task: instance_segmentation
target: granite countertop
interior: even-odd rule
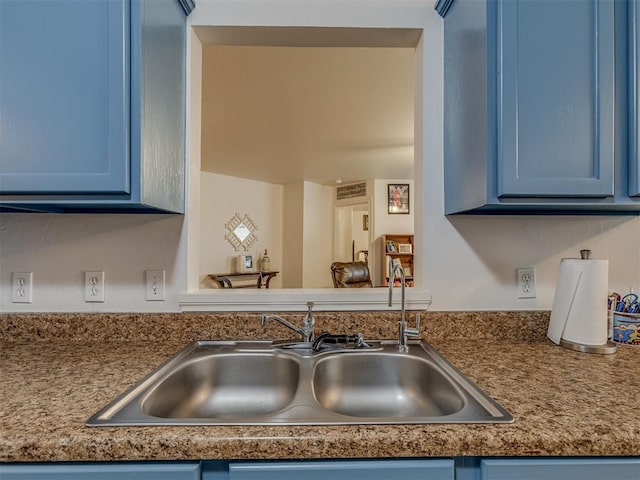
[[[67,328],[46,330],[47,320],[28,318],[26,331],[21,317],[0,317],[0,368],[0,461],[19,462],[41,461],[324,458],[464,456],[470,455],[499,456],[559,455],[564,456],[640,456],[640,422],[635,404],[640,397],[640,348],[620,347],[615,355],[582,354],[557,347],[545,339],[543,334],[498,338],[481,330],[481,323],[456,318],[445,329],[437,316],[427,320],[426,340],[515,416],[514,424],[462,424],[327,426],[87,427],[83,421],[187,343],[181,335],[151,340],[147,338],[90,339],[92,333],[70,335]],[[485,314],[487,325],[501,320]],[[201,335],[205,332],[185,332],[176,325],[183,335]],[[377,333],[387,333],[386,327],[374,328]]]

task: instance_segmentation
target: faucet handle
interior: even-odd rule
[[[406,325],[401,327],[402,329],[402,334],[406,337],[419,337],[420,335],[420,314],[416,314],[415,319],[415,328],[406,327]]]

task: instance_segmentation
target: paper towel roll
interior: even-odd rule
[[[608,260],[562,259],[552,309],[550,322],[547,335],[554,343],[559,344],[561,339],[584,345],[602,345],[607,343],[607,304],[608,282]]]

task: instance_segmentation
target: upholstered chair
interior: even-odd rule
[[[339,288],[350,288],[373,287],[369,270],[367,264],[364,262],[335,262],[331,264],[331,270],[334,287]]]

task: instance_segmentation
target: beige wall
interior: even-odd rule
[[[252,254],[256,262],[267,248],[273,269],[280,269],[282,262],[283,234],[283,212],[284,186],[205,172],[201,173],[200,239],[199,268],[202,287],[211,287],[215,284],[206,278],[209,273],[234,272],[234,257],[239,254]],[[224,226],[237,212],[242,218],[246,213],[253,220],[258,228],[256,232],[257,241],[246,251],[241,247],[237,252],[225,238],[228,231]],[[276,289],[282,285],[281,276],[272,279],[270,286]]]
[[[40,214],[13,214],[0,214],[0,312],[48,311],[53,312],[82,311],[174,311],[178,309],[178,294],[183,291],[186,280],[186,264],[179,254],[185,246],[183,231],[185,217],[180,215]],[[29,304],[11,303],[11,273],[15,271],[33,271],[33,302]],[[84,303],[84,271],[105,271],[105,303]],[[165,270],[165,301],[146,302],[145,273],[146,269]]]
[[[332,287],[332,282],[330,274],[330,265],[333,260],[333,202],[334,188],[309,182],[304,182],[303,245],[303,288],[317,288]]]
[[[303,230],[304,210],[304,186],[303,182],[298,182],[284,185],[284,204],[283,215],[284,221],[283,226],[286,233],[286,240],[283,245],[283,277],[282,286],[285,288],[301,288],[303,280],[303,246],[304,234]]]

